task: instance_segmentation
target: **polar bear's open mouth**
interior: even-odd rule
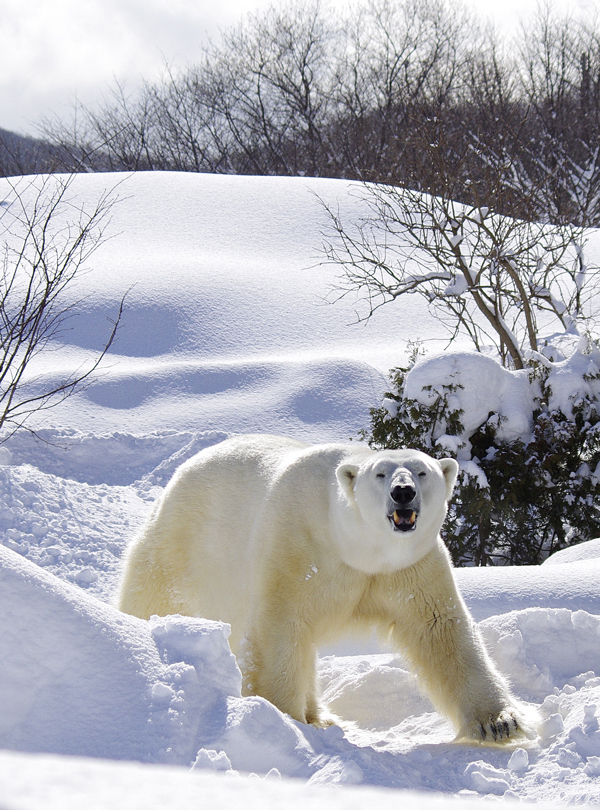
[[[394,531],[408,532],[415,529],[417,520],[417,514],[414,510],[408,509],[402,509],[393,511],[393,514],[388,516],[390,521],[392,524]]]

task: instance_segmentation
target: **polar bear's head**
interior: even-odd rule
[[[403,568],[415,563],[435,546],[458,472],[458,463],[450,457],[439,461],[417,450],[376,451],[356,460],[351,459],[340,464],[336,470],[336,475],[346,507],[342,522],[344,529],[343,555],[347,564],[369,573],[375,573]]]

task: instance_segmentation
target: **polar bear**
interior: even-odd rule
[[[225,621],[232,626],[230,641],[243,673],[243,695],[259,694],[299,721],[326,727],[337,720],[320,702],[316,671],[316,649],[351,629],[374,626],[408,657],[435,706],[453,722],[459,739],[503,741],[523,733],[526,725],[520,708],[491,661],[455,584],[449,555],[439,536],[459,466],[453,459],[436,460],[417,450],[374,451],[362,445],[329,444],[312,446],[277,436],[251,435],[232,438],[198,453],[178,469],[146,526],[128,549],[118,600],[120,610],[142,618],[177,613]]]

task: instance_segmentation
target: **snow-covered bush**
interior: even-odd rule
[[[503,368],[493,359],[477,353],[454,353],[419,360],[415,355],[407,367],[395,369],[391,375],[392,388],[381,407],[372,410],[371,428],[362,435],[373,448],[415,447],[439,458],[450,454],[458,459],[461,469],[443,535],[457,565],[538,564],[555,551],[600,535],[600,344],[583,339],[569,358],[552,362],[542,356],[526,370],[515,373]]]

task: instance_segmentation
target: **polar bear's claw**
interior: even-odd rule
[[[495,718],[490,717],[487,723],[479,723],[479,736],[482,741],[487,741],[491,739],[494,742],[502,742],[506,741],[518,734],[521,730],[518,720],[513,715],[503,711],[501,715]]]

